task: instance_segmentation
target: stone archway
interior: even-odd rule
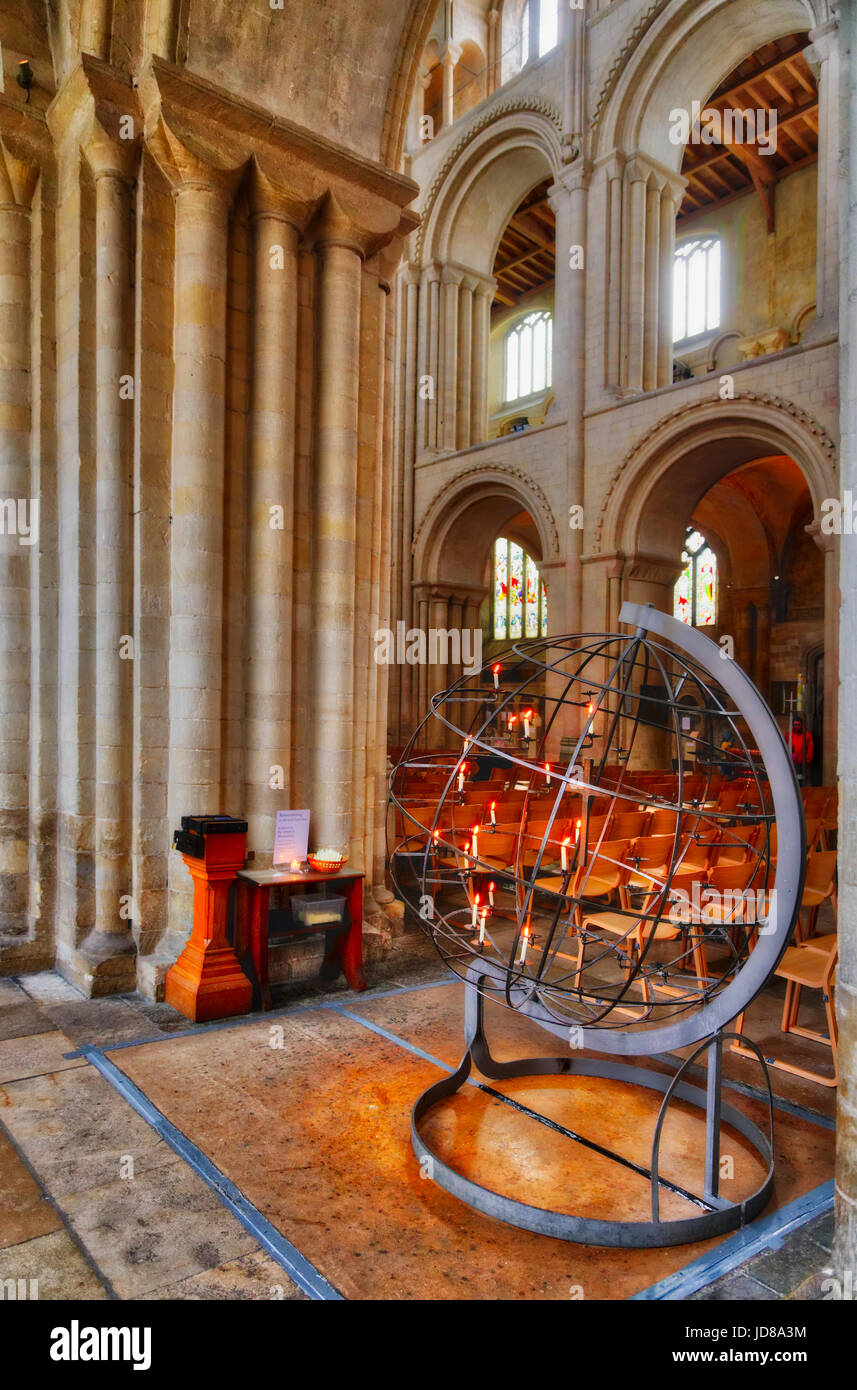
[[[806,484],[813,520],[805,528],[824,555],[824,779],[833,778],[836,764],[836,694],[838,678],[838,550],[835,537],[820,534],[819,523],[823,500],[838,495],[834,442],[816,422],[789,402],[750,395],[683,408],[657,426],[623,461],[605,495],[598,524],[598,553],[589,557],[587,588],[593,603],[595,572],[608,581],[608,624],[614,627],[624,597],[671,612],[673,585],[678,574],[685,528],[707,495],[737,470],[776,456],[786,456]],[[774,574],[766,571],[762,529],[750,541],[758,553],[747,558],[743,581],[752,599],[754,583],[762,595]],[[717,517],[709,517],[713,528],[725,542],[730,518],[722,506]],[[764,653],[751,674],[764,683]],[[746,639],[741,654],[753,644]]]

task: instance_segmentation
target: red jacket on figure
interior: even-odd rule
[[[793,764],[801,766],[811,764],[814,756],[814,745],[811,733],[804,729],[802,720],[795,718],[792,723],[791,742],[791,753]],[[805,744],[805,757],[804,754],[804,742]]]

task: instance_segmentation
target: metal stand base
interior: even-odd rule
[[[681,1245],[729,1233],[755,1218],[767,1205],[773,1186],[773,1098],[764,1058],[747,1037],[741,1041],[751,1046],[763,1070],[768,1092],[769,1137],[742,1113],[722,1100],[722,1042],[737,1035],[721,1031],[700,1043],[672,1078],[649,1069],[607,1059],[569,1056],[500,1062],[492,1058],[485,1035],[483,986],[490,982],[493,974],[472,966],[466,983],[465,1052],[457,1071],[428,1088],[417,1101],[412,1114],[412,1146],[425,1174],[454,1196],[485,1214],[533,1232],[588,1245],[636,1248]],[[475,1085],[523,1114],[647,1178],[651,1183],[652,1218],[649,1222],[585,1218],[530,1205],[478,1185],[445,1163],[420,1136],[419,1122],[437,1102],[457,1092],[466,1083],[473,1063],[483,1075],[496,1080],[539,1075],[562,1074],[611,1078],[664,1093],[653,1137],[651,1165],[648,1169],[577,1134],[479,1081]],[[659,1148],[667,1108],[673,1097],[697,1107],[706,1113],[705,1179],[703,1195],[696,1195],[659,1175]],[[734,1203],[719,1195],[720,1135],[722,1122],[729,1125],[746,1139],[767,1167],[767,1175],[758,1190],[742,1202]],[[660,1189],[679,1195],[699,1208],[699,1214],[676,1220],[659,1219]],[[685,1072],[705,1051],[709,1051],[707,1084],[705,1090],[683,1079]],[[564,1032],[559,1025],[546,1031]]]

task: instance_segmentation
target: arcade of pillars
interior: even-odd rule
[[[4,970],[30,970],[54,964],[89,994],[156,985],[188,932],[191,891],[187,873],[168,845],[182,814],[223,809],[248,816],[255,864],[270,862],[276,808],[311,804],[314,840],[340,845],[383,883],[386,720],[385,688],[371,659],[370,636],[388,612],[391,532],[388,424],[390,282],[414,189],[409,182],[264,121],[219,93],[205,102],[165,63],[132,89],[99,61],[84,57],[50,107],[39,147],[20,126],[2,133],[4,490],[42,502],[39,545],[4,547],[4,580],[16,599],[3,667]],[[123,139],[119,123],[130,115],[134,137]]]

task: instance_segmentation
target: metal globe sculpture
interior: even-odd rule
[[[765,1205],[773,1174],[771,1143],[743,1115],[718,1100],[724,1031],[760,991],[785,950],[799,909],[805,857],[802,809],[790,758],[768,706],[735,662],[701,633],[651,608],[625,604],[619,616],[633,631],[525,641],[437,695],[390,776],[391,876],[448,966],[468,983],[465,1059],[455,1076],[426,1091],[415,1111],[413,1137],[417,1154],[431,1157],[437,1180],[483,1211],[565,1238],[612,1244],[663,1244],[730,1229],[738,1209],[717,1196],[716,1174],[707,1162],[708,1211],[689,1223],[658,1220],[658,1146],[666,1106],[675,1094],[704,1108],[716,1133],[727,1114],[769,1164],[768,1178],[753,1200]],[[430,1153],[417,1122],[437,1100],[457,1089],[469,1070],[471,1054],[485,1074],[499,1076],[551,1070],[620,1077],[665,1091],[652,1159],[653,1219],[650,1223],[603,1222],[545,1212],[473,1186]],[[502,1065],[491,1058],[481,1028],[486,997],[520,1012],[565,1042],[570,1056]],[[693,1044],[697,1049],[670,1084],[653,1082],[651,1072],[579,1056],[582,1048],[620,1055],[672,1052]],[[685,1068],[709,1050],[709,1094],[691,1095]]]

